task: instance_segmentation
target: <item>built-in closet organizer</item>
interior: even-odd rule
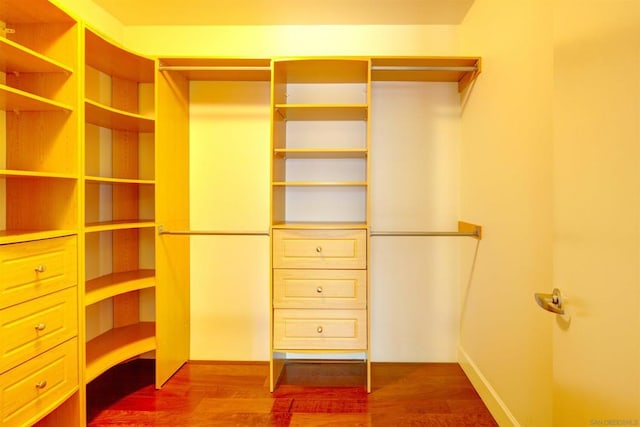
[[[0,426],[41,425],[79,425],[79,397],[78,254],[80,152],[78,148],[79,96],[79,53],[80,27],[73,19],[47,1],[3,0],[0,12],[0,199]]]
[[[274,60],[272,87],[272,196],[271,377],[270,386],[273,391],[283,371],[291,360],[306,358],[342,360],[346,358],[360,360],[366,364],[366,376],[361,383],[370,391],[368,272],[369,142],[370,63],[368,58],[292,58]]]

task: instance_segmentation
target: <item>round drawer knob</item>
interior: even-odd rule
[[[316,291],[319,295],[320,294],[323,292],[323,288],[320,286],[319,285],[316,289]]]
[[[46,266],[44,265],[38,265],[37,267],[36,265],[35,271],[38,273],[44,273],[46,270]]]
[[[43,389],[47,386],[47,382],[46,380],[42,380],[35,384],[36,389]]]
[[[320,246],[316,247],[316,251],[317,253],[321,253],[322,252],[322,248],[323,247]]]
[[[46,324],[44,323],[38,323],[35,327],[36,331],[44,331],[46,328]]]
[[[317,329],[317,333],[321,333],[323,332],[323,328],[322,326],[318,326]]]

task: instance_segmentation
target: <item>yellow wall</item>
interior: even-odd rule
[[[552,283],[552,17],[550,3],[537,0],[516,1],[483,0],[475,2],[461,26],[461,54],[477,54],[483,57],[483,71],[468,97],[462,116],[461,179],[461,218],[483,225],[483,240],[477,245],[469,240],[462,243],[462,299],[460,360],[502,425],[551,426],[551,316],[546,316],[534,303],[533,292],[550,292]]]
[[[91,1],[83,0],[50,0],[50,1],[69,13],[76,19],[88,23],[95,30],[113,40],[122,43],[123,41],[123,31],[124,27],[121,22],[116,19],[100,7]]]
[[[391,26],[369,25],[342,26],[330,25],[306,26],[287,25],[285,26],[190,26],[132,26],[124,28],[124,37],[126,44],[134,50],[160,56],[223,56],[242,57],[301,56],[344,55],[449,55],[456,54],[458,46],[456,26]]]

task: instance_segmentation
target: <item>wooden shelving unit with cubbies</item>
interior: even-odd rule
[[[0,9],[0,260],[3,272],[0,287],[0,316],[3,320],[0,330],[0,393],[2,397],[1,425],[80,425],[82,418],[80,408],[82,400],[79,344],[78,232],[80,225],[80,156],[79,141],[80,53],[78,49],[81,34],[78,22],[45,0],[3,0]],[[27,386],[32,380],[37,386]]]
[[[87,332],[85,381],[90,382],[103,372],[117,364],[156,349],[154,313],[155,307],[155,119],[154,111],[155,61],[128,51],[105,39],[91,30],[85,29],[85,100],[84,177],[85,223],[84,227],[85,259],[85,283],[84,300]],[[98,319],[105,317],[109,319],[106,328]]]
[[[361,383],[370,391],[367,262],[368,233],[370,64],[368,59],[332,58],[295,58],[274,60],[272,88],[272,205],[271,358],[270,389],[275,389],[288,361],[300,354],[333,361],[356,358],[366,364],[366,376]]]
[[[38,1],[28,5],[16,0],[7,0],[0,9],[0,21],[4,23],[0,31],[0,107],[3,116],[0,139],[0,167],[1,221],[0,244],[73,234],[77,231],[77,217],[79,158],[77,125],[78,115],[78,25],[73,19],[47,2]]]

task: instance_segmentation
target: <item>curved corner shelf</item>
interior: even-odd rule
[[[98,302],[114,296],[132,291],[154,287],[156,283],[155,278],[155,270],[145,269],[141,270],[137,270],[110,274],[87,281],[85,285],[85,306],[89,306]]]
[[[156,349],[155,330],[155,322],[141,322],[121,327],[112,329],[87,342],[86,347],[86,363],[85,378],[86,382],[90,382],[108,369],[131,358]]]
[[[90,66],[112,76],[142,83],[150,83],[154,82],[155,74],[155,60],[127,51],[106,40],[91,30],[87,28],[85,32],[86,56],[86,63]]]
[[[138,114],[116,109],[89,99],[85,99],[85,111],[86,121],[97,126],[118,130],[141,132],[154,132],[155,127],[155,123],[154,119]]]
[[[119,230],[139,228],[155,228],[156,224],[151,220],[138,220],[133,219],[129,220],[124,220],[108,221],[93,223],[89,223],[85,225],[85,232],[87,233]]]
[[[91,176],[85,176],[85,183],[102,184],[123,184],[146,185],[154,185],[156,181],[152,180],[140,179],[118,178],[107,177]]]

